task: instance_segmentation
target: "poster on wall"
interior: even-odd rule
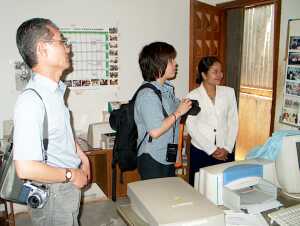
[[[293,126],[300,127],[300,28],[300,20],[299,19],[295,20],[290,20],[289,22],[287,50],[287,55],[285,75],[284,96],[284,100],[282,110],[280,117],[280,122],[286,124]]]
[[[32,72],[31,70],[24,61],[20,60],[16,60],[14,63],[15,79],[16,86],[16,90],[19,91],[23,90],[30,79],[32,74]]]
[[[71,44],[72,59],[72,66],[70,69],[62,79],[65,84],[72,89],[96,89],[105,86],[118,85],[119,71],[118,36],[118,27],[109,27],[108,29],[96,28],[62,28],[61,30],[65,38],[69,40]],[[23,90],[32,75],[30,68],[21,60],[17,60],[14,64],[15,77],[17,90]]]
[[[61,29],[64,36],[69,40],[72,45],[72,54],[73,52],[72,63],[73,67],[71,72],[64,79],[65,84],[69,87],[74,88],[95,88],[110,85],[118,85],[119,70],[118,43],[118,29],[115,27],[111,27],[107,29],[96,28],[67,28]]]

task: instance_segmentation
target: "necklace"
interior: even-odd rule
[[[215,103],[215,96],[212,96],[208,95],[212,102]]]
[[[216,88],[214,87],[207,85],[206,87],[204,83],[204,87],[208,96],[214,105],[215,101],[216,91]]]

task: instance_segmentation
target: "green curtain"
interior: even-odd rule
[[[240,80],[241,76],[242,54],[243,35],[244,27],[244,8],[236,8],[234,9],[227,10],[227,16],[226,14],[227,19],[226,24],[226,52],[225,56],[226,70],[226,76],[225,81],[227,86],[234,88],[238,104],[239,102]]]

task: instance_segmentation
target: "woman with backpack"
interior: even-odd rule
[[[139,63],[143,78],[145,83],[149,83],[155,86],[160,92],[162,101],[153,90],[149,88],[145,88],[139,91],[135,101],[134,112],[134,117],[138,132],[138,143],[139,147],[137,160],[138,170],[142,180],[155,178],[175,176],[174,155],[177,151],[176,147],[178,138],[178,129],[180,117],[186,113],[192,107],[192,103],[188,98],[181,101],[175,97],[174,86],[168,81],[174,79],[176,75],[177,65],[175,60],[176,56],[176,49],[171,45],[164,42],[154,42],[144,46],[139,56]]]

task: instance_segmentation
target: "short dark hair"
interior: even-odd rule
[[[26,64],[31,68],[37,64],[37,59],[36,50],[37,42],[41,39],[51,40],[54,34],[53,34],[49,28],[50,27],[52,27],[58,29],[57,27],[51,20],[42,18],[32,18],[22,23],[17,30],[16,37],[16,42],[19,52],[23,59]]]
[[[203,80],[202,75],[202,73],[206,74],[212,65],[217,62],[220,63],[219,59],[213,56],[206,56],[208,57],[204,57],[199,61],[198,66],[198,72],[197,76],[196,81],[197,84],[201,84]]]
[[[175,59],[177,53],[176,52],[175,48],[171,45],[167,43],[163,42],[153,42],[148,45],[144,46],[142,50],[139,55],[139,63],[142,74],[144,80],[150,82],[150,81],[154,81],[158,78],[164,74],[169,61],[173,59]]]

